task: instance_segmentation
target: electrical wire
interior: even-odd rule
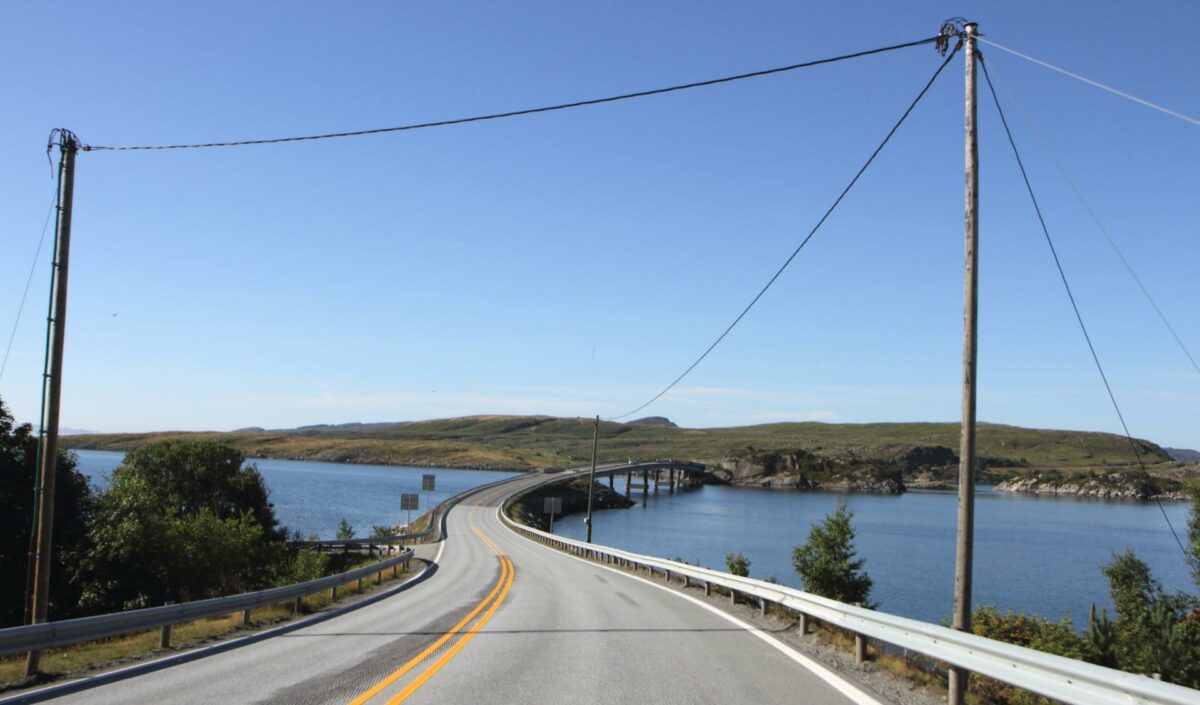
[[[115,146],[81,145],[82,151],[134,151],[191,149],[274,144],[372,135],[493,120],[602,104],[649,96],[658,95],[787,72],[799,69],[839,62],[937,42],[939,35],[914,41],[822,59],[723,77],[611,96],[512,111],[399,126],[301,136],[204,143],[136,146]]]
[[[994,81],[1006,95],[1027,127],[1034,135],[1045,154],[1054,165],[1095,224],[1102,235],[1126,269],[1146,299],[1197,373],[1200,373],[1200,365],[1159,306],[1141,279],[1137,274],[1077,185],[1053,151],[1048,142],[1033,124],[1027,112],[1001,78],[997,76]]]
[[[1127,424],[1087,329],[1047,226],[1030,181],[988,71],[986,64],[981,54],[980,64],[1009,143],[1012,150],[1040,225],[1077,321],[1116,414],[1136,460],[1143,474],[1148,475],[1142,456]],[[1190,562],[1189,554],[1174,527],[1157,495],[1154,499],[1166,523],[1186,560]]]
[[[1110,93],[1192,124],[1200,126],[1200,119],[1195,118],[1173,110],[1088,78],[1023,53],[1004,46],[980,36],[978,41],[1013,55]]]
[[[625,413],[604,419],[608,421],[616,421],[633,415],[652,404],[666,394],[699,365],[728,335],[748,313],[782,274],[827,220],[905,121],[932,86],[940,74],[961,47],[961,40],[941,64],[877,147],[806,236],[760,290],[738,315],[695,361],[690,364],[677,378],[643,404]]]
[[[3,360],[0,364],[0,380],[2,380],[23,312],[27,297],[40,255],[51,218],[54,212],[57,196],[57,191],[51,201],[35,251],[35,255],[24,287],[11,333],[5,351]]]

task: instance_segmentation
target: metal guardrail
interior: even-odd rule
[[[340,585],[407,564],[413,558],[413,551],[407,548],[401,554],[377,563],[330,576],[291,585],[224,597],[80,618],[0,629],[0,656],[16,653],[41,650],[78,643],[103,639],[134,632],[169,627],[174,624],[239,612],[298,599],[327,589],[334,590]]]
[[[859,653],[865,652],[865,638],[876,639],[1071,705],[1200,705],[1200,692],[1157,680],[974,635],[949,628],[853,606],[788,587],[710,569],[569,539],[516,523],[508,515],[508,508],[522,495],[560,479],[554,478],[509,497],[497,511],[503,524],[533,540],[593,560],[662,574],[669,581],[677,577],[687,585],[694,581],[706,587],[717,586],[759,601],[760,606],[773,602],[800,614],[802,628],[810,616],[855,634]]]

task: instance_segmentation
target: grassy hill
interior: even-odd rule
[[[583,464],[590,459],[593,423],[590,419],[537,416],[506,416],[488,415],[391,424],[355,424],[272,431],[81,435],[63,438],[63,444],[76,449],[129,450],[155,439],[188,437],[217,438],[233,444],[249,456],[342,462],[516,470],[527,470]],[[599,452],[601,462],[672,457],[714,463],[726,458],[800,449],[835,460],[845,458],[891,460],[916,449],[940,446],[958,451],[959,425],[947,423],[826,424],[813,422],[702,429],[601,422]],[[980,423],[977,452],[987,469],[987,480],[1046,470],[1107,470],[1136,467],[1136,460],[1125,437],[1103,433],[1032,429]],[[1137,441],[1144,460],[1154,470],[1168,471],[1177,467],[1163,448],[1147,441]]]

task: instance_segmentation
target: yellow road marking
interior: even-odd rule
[[[501,560],[508,569],[508,578],[503,590],[484,615],[455,643],[453,647],[428,668],[395,697],[387,701],[387,705],[397,705],[405,700],[410,696],[456,655],[481,629],[490,619],[503,601],[513,583],[514,571],[507,556],[501,555]]]
[[[504,555],[492,540],[473,524],[471,524],[471,528],[475,534],[489,546],[497,555],[502,556]]]
[[[406,674],[451,639],[460,631],[499,593],[506,582],[511,586],[511,564],[502,558],[502,572],[498,581],[490,593],[458,623],[450,630],[423,651],[374,686],[351,701],[349,705],[362,705],[392,683]],[[505,586],[504,593],[508,592]]]

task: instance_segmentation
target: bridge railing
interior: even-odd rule
[[[401,553],[385,560],[333,575],[295,584],[229,596],[93,616],[0,629],[0,655],[42,650],[160,628],[167,629],[173,625],[205,618],[243,612],[243,623],[249,623],[249,610],[300,599],[311,594],[329,590],[335,593],[339,586],[375,575],[380,582],[384,571],[402,566],[407,567],[413,556],[413,549],[404,549]],[[169,631],[163,631],[164,638],[169,640]]]
[[[944,627],[846,604],[789,587],[706,568],[561,537],[516,522],[508,516],[508,508],[523,495],[549,481],[509,498],[499,510],[500,520],[511,529],[535,541],[592,560],[644,571],[650,576],[661,575],[668,581],[679,579],[686,585],[696,583],[709,591],[713,585],[726,589],[736,599],[738,595],[756,600],[762,606],[776,604],[800,614],[802,629],[810,616],[856,635],[856,655],[860,661],[865,656],[865,639],[870,638],[918,653],[943,663],[956,666],[1059,701],[1076,705],[1128,705],[1132,704],[1195,705],[1200,702],[1200,692],[1161,681],[974,635]]]

